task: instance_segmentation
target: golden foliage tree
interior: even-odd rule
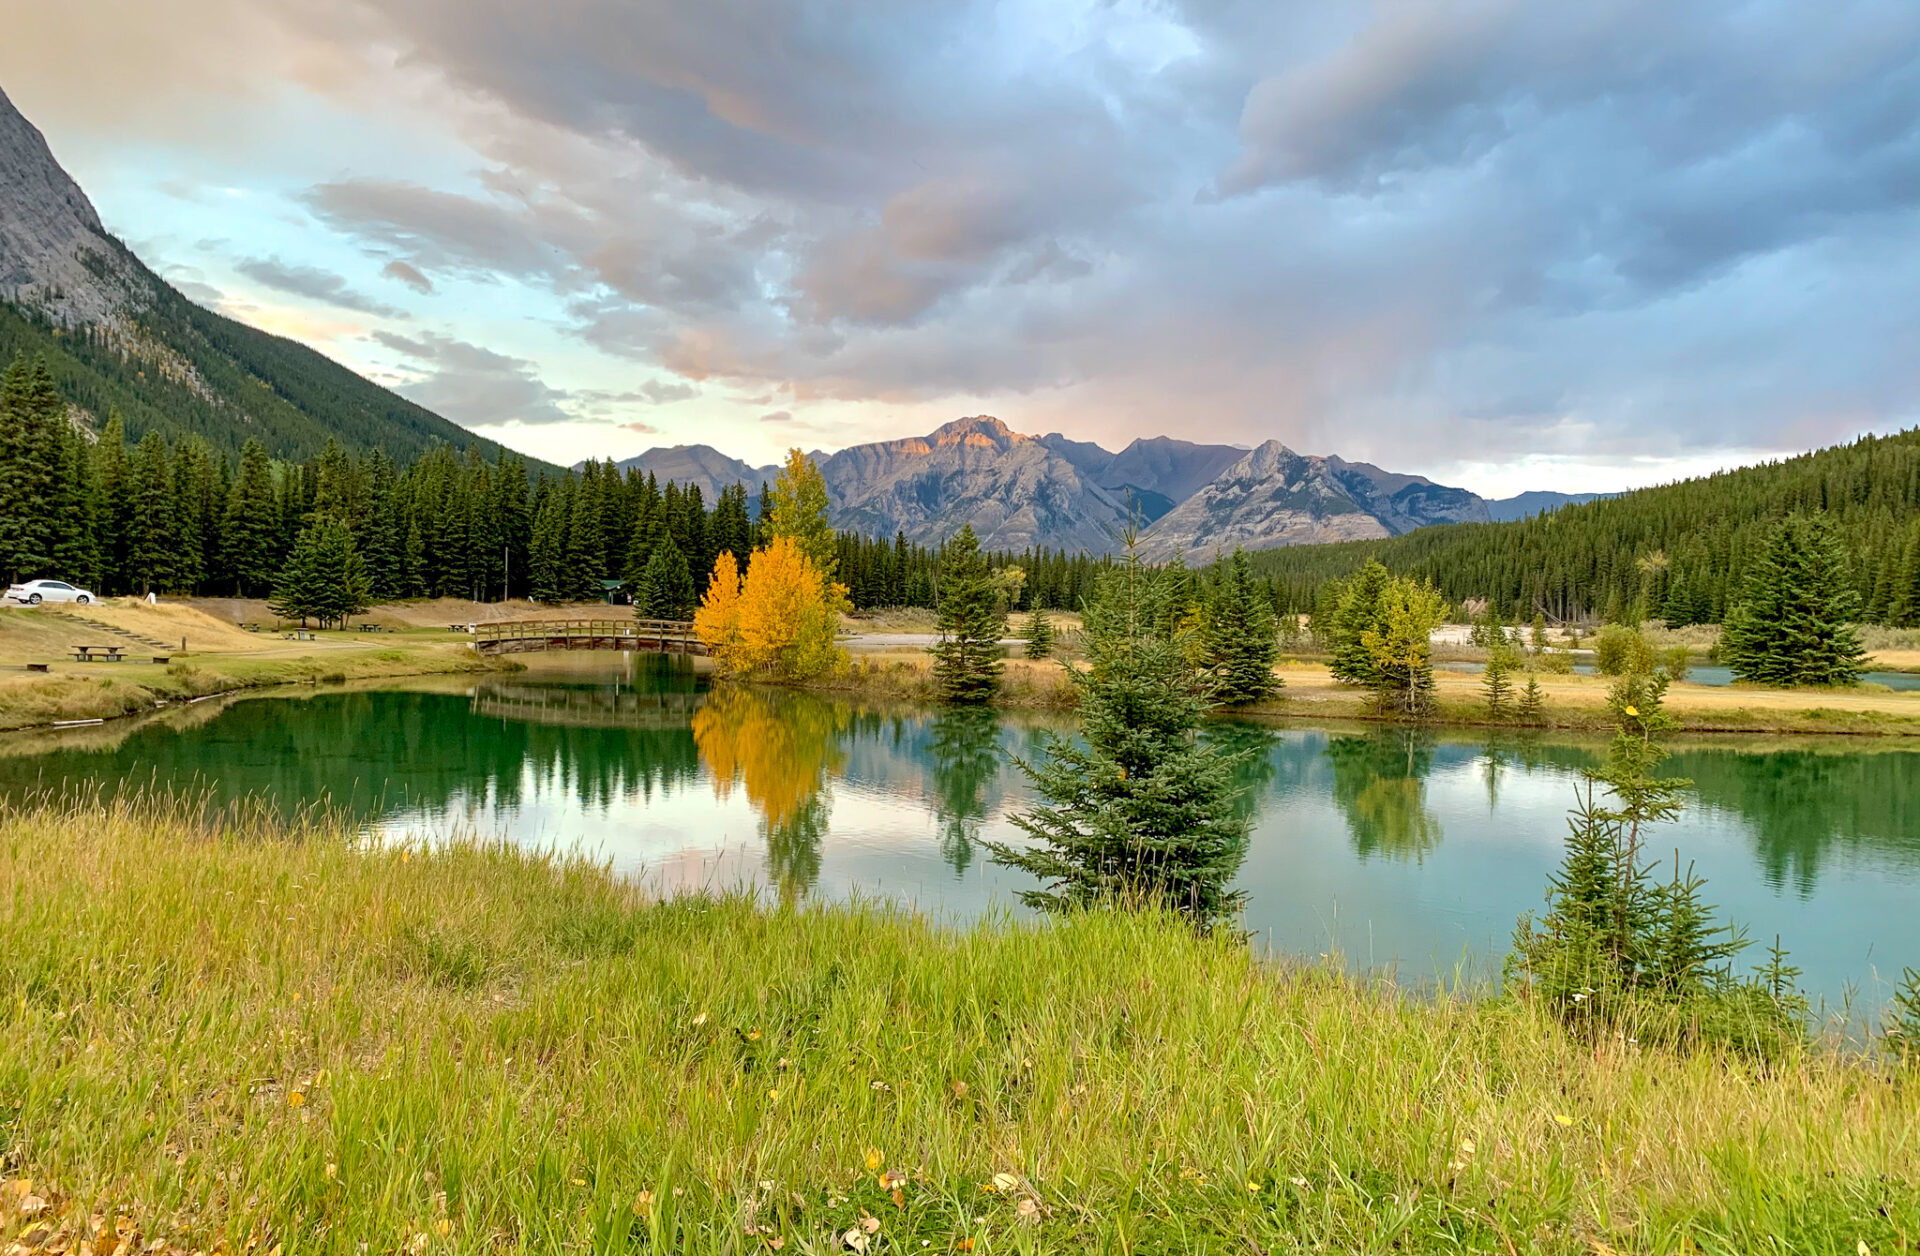
[[[833,641],[839,614],[845,606],[845,588],[827,580],[794,537],[776,535],[766,548],[756,553],[743,580],[730,553],[717,559],[707,594],[695,616],[694,627],[725,675],[767,674],[788,681],[816,677],[838,666],[844,657]]]

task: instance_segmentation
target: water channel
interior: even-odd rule
[[[578,662],[501,677],[430,678],[362,688],[326,687],[199,704],[141,722],[0,738],[0,795],[79,788],[207,790],[217,798],[266,797],[285,810],[328,804],[380,834],[411,837],[498,836],[537,847],[583,848],[662,889],[761,887],[769,894],[890,897],[953,920],[1018,906],[1022,878],[992,863],[981,842],[1022,840],[1011,819],[1031,797],[1013,757],[1039,755],[1047,734],[1071,729],[1058,717],[868,705],[776,690],[710,689],[682,661],[578,656]],[[1518,914],[1537,907],[1559,855],[1581,770],[1599,761],[1596,741],[1386,728],[1221,723],[1209,735],[1248,756],[1239,775],[1254,828],[1242,872],[1247,928],[1273,949],[1309,955],[1337,951],[1356,967],[1391,966],[1410,981],[1450,972],[1495,973]],[[1682,741],[1669,767],[1694,781],[1683,816],[1656,836],[1655,850],[1692,862],[1709,881],[1709,898],[1761,943],[1781,935],[1816,996],[1871,1009],[1906,965],[1920,966],[1920,751],[1893,740],[1768,738]]]

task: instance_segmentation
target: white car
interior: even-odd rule
[[[80,604],[87,604],[95,600],[95,595],[90,591],[57,580],[35,580],[20,584],[9,585],[4,596],[6,600],[31,605],[37,605],[43,602],[68,602]]]

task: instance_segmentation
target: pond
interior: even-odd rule
[[[1898,692],[1920,691],[1920,673],[1885,671],[1872,671],[1861,674],[1860,679],[1863,684],[1879,685]],[[1730,667],[1712,664],[1689,665],[1684,682],[1712,687],[1728,687],[1736,681]],[[1485,669],[1485,663],[1474,661],[1449,661],[1434,664],[1440,669],[1478,674]],[[1592,662],[1576,662],[1572,671],[1582,675],[1598,675],[1597,667]]]
[[[76,788],[210,790],[218,799],[264,796],[284,810],[330,804],[380,834],[417,837],[500,836],[535,847],[585,848],[662,889],[764,887],[771,894],[893,897],[948,919],[1019,908],[1023,877],[993,864],[983,842],[1022,840],[1012,818],[1031,798],[1012,756],[1036,756],[1061,720],[1024,714],[876,706],[778,690],[709,688],[682,664],[655,658],[596,664],[488,678],[440,678],[208,702],[149,721],[0,739],[0,794]],[[1389,728],[1274,726],[1221,722],[1208,735],[1246,756],[1239,775],[1254,828],[1241,875],[1248,929],[1274,950],[1311,955],[1336,951],[1358,968],[1390,966],[1413,982],[1456,970],[1495,974],[1519,913],[1537,908],[1558,858],[1581,770],[1599,761],[1599,742]],[[1920,953],[1920,752],[1895,742],[1839,739],[1681,743],[1670,772],[1693,779],[1681,818],[1657,832],[1651,850],[1693,864],[1708,880],[1708,898],[1761,944],[1780,934],[1816,996],[1871,1009]]]

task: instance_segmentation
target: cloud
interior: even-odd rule
[[[357,246],[443,312],[449,343],[487,342],[520,400],[473,407],[620,414],[697,389],[745,423],[786,404],[818,424],[900,422],[914,410],[1003,413],[1017,427],[1105,439],[1195,431],[1248,445],[1266,438],[1416,470],[1487,451],[1606,460],[1817,443],[1920,418],[1920,313],[1920,10],[1904,0],[1841,0],[1827,6],[1603,0],[1571,7],[1510,0],[1376,0],[1343,7],[1134,0],[1007,9],[983,0],[914,4],[556,0],[539,7],[443,0],[276,7],[184,0],[213,22],[137,22],[139,39],[110,39],[89,6],[42,6],[0,65],[40,58],[27,80],[97,134],[130,97],[85,58],[65,60],[115,106],[89,106],[50,50],[94,45],[184,117],[185,145],[224,151],[200,119],[270,101],[288,76],[362,127],[371,118],[433,159],[336,161],[296,167],[315,229]],[[574,359],[453,301],[452,279],[500,284],[578,340]],[[587,381],[629,368],[652,382],[602,397],[558,374],[581,359]],[[250,238],[203,196],[192,232]],[[220,184],[183,160],[183,187]],[[454,368],[418,358],[423,387]]]
[[[569,394],[546,385],[536,373],[534,363],[431,332],[409,337],[384,330],[374,332],[370,339],[410,360],[424,374],[418,381],[402,385],[397,391],[423,406],[467,427],[511,422],[537,424],[566,421],[574,417],[559,405]]]
[[[432,281],[416,267],[404,261],[396,259],[387,263],[382,269],[382,275],[400,282],[421,295],[430,295],[435,291]]]
[[[316,267],[286,263],[276,257],[239,259],[233,266],[236,271],[272,289],[321,302],[339,308],[382,317],[404,318],[408,315],[401,310],[361,294],[351,288],[343,277]]]
[[[760,415],[759,422],[766,423],[784,424],[792,422],[794,418],[793,414],[786,410],[779,410]]]
[[[661,429],[652,425],[642,422],[629,422],[621,425],[622,429],[642,435],[661,435]]]

